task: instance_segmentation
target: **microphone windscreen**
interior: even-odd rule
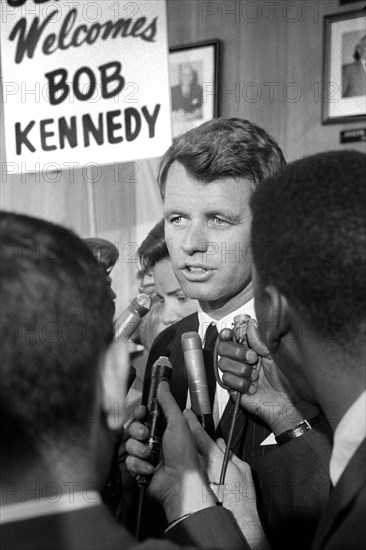
[[[147,314],[151,307],[151,298],[146,294],[139,294],[130,304],[124,312],[119,316],[115,322],[115,339],[122,338],[123,341],[127,341],[132,335],[135,332],[141,321],[143,316]]]

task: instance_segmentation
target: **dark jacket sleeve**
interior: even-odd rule
[[[183,547],[184,545],[213,550],[215,549],[219,550],[249,550],[249,546],[246,541],[231,512],[219,506],[205,509],[190,516],[167,531],[163,538],[167,538]]]
[[[329,466],[332,444],[331,430],[327,422],[324,418],[317,426],[302,436],[291,441],[282,446],[275,446],[272,451],[257,459],[254,465],[254,469],[263,484],[265,490],[271,494],[271,510],[265,510],[272,545],[276,548],[287,548],[308,549],[316,531],[320,517],[329,497],[331,486],[329,475]]]

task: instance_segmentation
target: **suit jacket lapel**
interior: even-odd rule
[[[319,549],[323,543],[330,537],[338,525],[337,518],[340,513],[347,507],[350,502],[365,483],[365,477],[360,474],[364,471],[366,460],[366,440],[364,440],[350,461],[334,489],[332,491],[329,500],[323,513],[320,522],[313,544],[313,550]]]

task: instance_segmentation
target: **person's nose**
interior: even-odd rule
[[[205,226],[201,223],[196,223],[192,222],[189,226],[186,231],[183,239],[181,243],[182,250],[188,255],[192,255],[197,252],[203,253],[207,252],[207,248],[209,244],[206,232]]]

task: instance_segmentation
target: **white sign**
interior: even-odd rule
[[[26,171],[54,160],[61,166],[81,166],[91,163],[114,163],[162,155],[171,143],[171,130],[166,13],[164,1],[80,0],[3,0],[1,4],[1,47],[6,156],[8,163],[20,162]]]

